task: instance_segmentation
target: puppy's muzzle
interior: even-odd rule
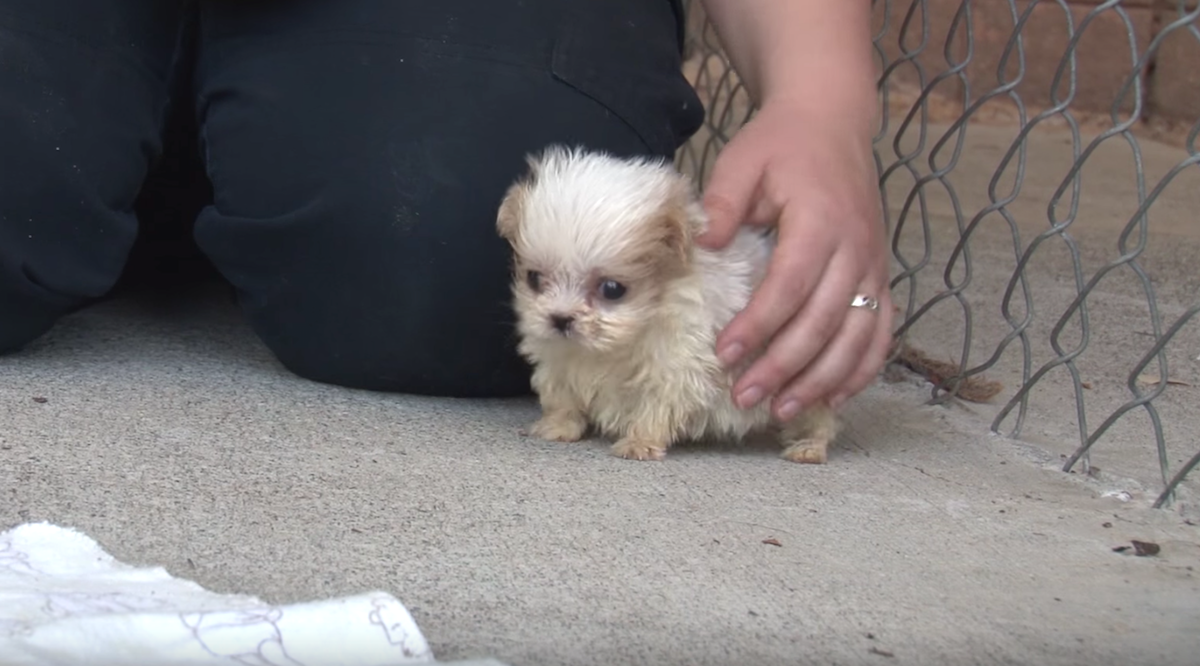
[[[567,335],[570,331],[574,321],[574,317],[563,315],[551,315],[550,320],[553,328],[561,334]]]

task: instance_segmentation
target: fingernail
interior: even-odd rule
[[[786,402],[778,409],[778,418],[785,421],[790,420],[796,416],[799,413],[801,405],[797,400],[791,399]]]
[[[753,386],[741,392],[737,397],[737,403],[740,408],[745,409],[755,406],[760,402],[763,396],[762,390],[758,386]]]
[[[718,359],[723,365],[727,367],[734,364],[740,359],[744,352],[744,346],[740,343],[733,343],[724,347],[718,354]]]

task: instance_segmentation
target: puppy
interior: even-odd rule
[[[520,352],[533,366],[532,384],[543,413],[527,434],[554,441],[580,441],[591,428],[614,440],[613,454],[635,460],[661,460],[674,443],[705,438],[741,438],[755,431],[773,431],[781,440],[785,459],[803,463],[826,463],[828,444],[837,434],[838,422],[829,408],[815,407],[784,424],[775,424],[766,403],[744,411],[734,404],[730,389],[736,377],[755,357],[747,358],[740,367],[724,370],[715,353],[716,334],[744,307],[764,275],[773,245],[773,237],[745,228],[727,248],[713,252],[692,243],[708,222],[691,181],[666,163],[647,159],[627,159],[555,145],[527,159],[529,170],[508,189],[497,214],[497,232],[514,250],[512,290]]]

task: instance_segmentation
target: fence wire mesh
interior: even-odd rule
[[[941,360],[929,374],[930,402],[962,405],[968,388],[985,380],[1001,390],[992,400],[970,403],[989,417],[991,430],[1060,449],[1062,470],[1103,478],[1098,463],[1150,483],[1156,508],[1174,502],[1200,457],[1200,353],[1200,160],[1195,147],[1200,128],[1200,11],[1195,0],[1090,0],[874,0],[874,39],[880,98],[875,154],[891,251],[893,297],[899,308],[894,363],[916,347]],[[689,24],[685,72],[707,105],[706,126],[678,153],[678,166],[704,183],[721,148],[755,111],[699,2],[686,1]]]

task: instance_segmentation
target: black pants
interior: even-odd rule
[[[669,156],[698,128],[704,110],[680,71],[680,16],[676,0],[202,0],[197,8],[176,0],[0,0],[0,352],[17,350],[49,330],[58,318],[109,293],[120,277],[139,232],[181,217],[191,225],[198,249],[234,288],[252,327],[288,369],[313,380],[369,389],[456,396],[502,396],[528,392],[528,371],[516,355],[508,303],[509,252],[494,231],[495,211],[506,187],[524,166],[524,155],[557,141],[621,153]],[[200,179],[188,179],[188,146],[194,149]]]

